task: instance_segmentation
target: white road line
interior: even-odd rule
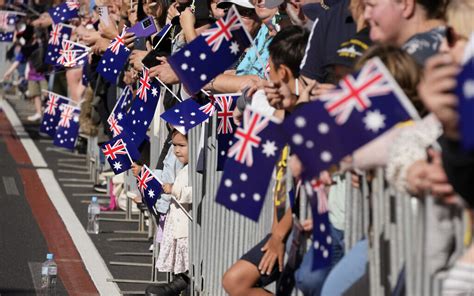
[[[85,266],[95,285],[100,295],[120,295],[120,290],[117,284],[106,280],[113,277],[112,276],[106,264],[79,220],[70,205],[51,169],[38,168],[37,172],[50,199],[64,223],[83,261]],[[39,167],[48,167],[37,147],[25,131],[21,122],[13,109],[5,100],[1,100],[0,105],[3,109],[7,117],[17,134],[22,136],[21,142],[28,154],[34,166]]]
[[[0,100],[0,106],[4,111],[9,121],[13,127],[16,134],[20,136],[20,140],[24,147],[34,167],[47,167],[47,164],[38,149],[34,143],[29,137],[24,128],[20,120],[13,109],[7,101],[3,99],[4,100]]]
[[[37,172],[53,204],[58,211],[83,261],[85,266],[89,273],[96,287],[101,295],[120,295],[120,290],[115,283],[107,282],[107,278],[113,278],[106,264],[79,220],[70,205],[54,176],[53,172],[49,169],[38,169]]]

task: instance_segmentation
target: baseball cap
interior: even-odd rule
[[[221,0],[217,5],[218,8],[224,9],[229,7],[233,4],[247,8],[253,9],[255,8],[253,4],[249,1],[251,0]]]

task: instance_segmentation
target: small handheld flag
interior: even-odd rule
[[[131,142],[125,134],[121,134],[120,136],[114,138],[102,145],[102,150],[114,173],[117,175],[124,172],[128,170],[132,167],[133,162],[140,158],[140,154],[137,148],[132,141]]]
[[[45,133],[52,137],[55,137],[57,127],[60,119],[61,119],[61,114],[63,109],[63,105],[67,105],[71,100],[67,98],[46,90],[42,90],[48,94],[48,101],[47,101],[40,127],[40,132]]]
[[[79,134],[79,121],[80,109],[68,104],[64,104],[63,107],[53,143],[54,145],[72,150],[74,149],[78,134]]]
[[[204,113],[200,110],[200,105],[192,99],[187,99],[182,102],[178,103],[174,106],[161,114],[161,118],[170,124],[180,132],[180,133],[185,134],[191,129],[197,125],[208,119],[208,115]]]
[[[117,35],[113,41],[110,44],[105,52],[102,57],[97,68],[97,72],[105,79],[109,82],[113,84],[117,84],[117,79],[125,65],[131,52],[125,45],[125,41],[124,37],[126,33],[126,28],[124,28],[121,34]]]
[[[226,70],[237,61],[246,48],[251,44],[251,40],[243,25],[239,14],[234,6],[232,6],[226,16],[218,20],[211,27],[179,51],[168,59],[170,65],[186,88],[191,94],[195,94],[209,82],[218,75]]]

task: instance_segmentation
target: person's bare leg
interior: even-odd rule
[[[256,266],[249,262],[244,260],[238,260],[235,264],[230,267],[225,273],[223,277],[222,282],[223,287],[227,293],[231,296],[267,296],[272,294],[262,288],[258,288],[254,287],[258,281],[261,275]]]
[[[71,99],[75,102],[78,103],[81,99],[82,96],[85,89],[85,88],[82,84],[82,68],[71,68],[66,71],[66,76],[69,94]]]
[[[34,102],[35,110],[37,114],[42,114],[42,110],[41,97],[39,96],[34,97]]]

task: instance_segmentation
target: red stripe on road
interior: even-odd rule
[[[35,169],[21,168],[16,169],[21,177],[25,196],[29,204],[34,217],[47,243],[49,251],[55,254],[55,260],[58,265],[58,274],[69,295],[98,295],[98,293],[66,228],[50,199]],[[20,141],[15,135],[13,129],[4,113],[0,111],[0,129],[10,155],[14,158],[17,164],[28,165],[33,165],[27,153]]]

